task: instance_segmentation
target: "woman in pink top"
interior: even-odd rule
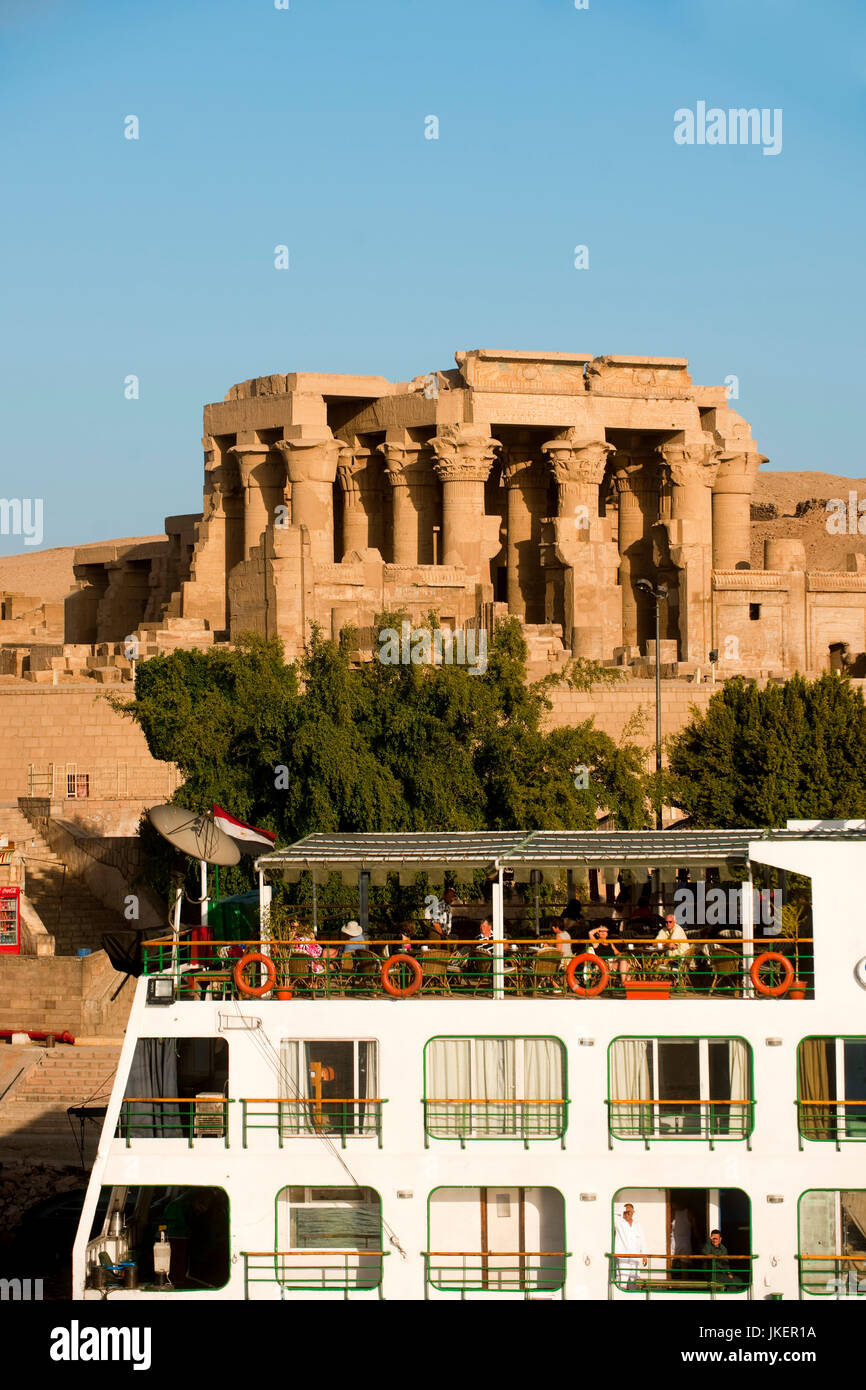
[[[292,922],[291,946],[294,954],[305,955],[312,959],[312,973],[318,975],[324,973],[325,967],[321,960],[323,953],[323,948],[315,939],[311,925],[307,923],[301,923],[297,919]]]

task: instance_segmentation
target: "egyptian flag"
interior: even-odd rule
[[[247,824],[237,819],[214,802],[212,807],[214,824],[236,842],[242,853],[256,855],[275,848],[276,837],[273,832]]]

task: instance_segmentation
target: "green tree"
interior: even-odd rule
[[[703,716],[694,709],[692,722],[670,741],[667,799],[689,813],[699,827],[783,826],[789,818],[861,818],[866,806],[866,711],[861,692],[844,676],[828,673],[811,683],[798,674],[786,682],[759,688],[754,681],[731,679],[711,700]]]
[[[314,831],[403,831],[520,828],[595,828],[599,809],[607,808],[623,828],[647,824],[642,753],[631,742],[619,747],[589,721],[570,728],[545,730],[551,680],[526,684],[526,647],[516,620],[499,623],[489,645],[486,670],[475,673],[466,665],[351,664],[351,638],[337,643],[315,632],[301,662],[285,665],[280,642],[247,636],[232,650],[179,652],[141,664],[136,674],[135,700],[119,707],[139,721],[154,757],[177,763],[185,781],[173,800],[193,810],[208,810],[215,800],[242,819],[273,830],[282,844]],[[235,887],[251,878],[248,864],[226,877],[224,886]],[[385,615],[382,626],[398,625],[402,615]],[[596,673],[585,670],[576,678],[586,683]]]

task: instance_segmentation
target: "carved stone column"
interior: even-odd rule
[[[617,546],[610,539],[610,523],[599,515],[599,492],[611,446],[602,437],[586,437],[573,426],[541,447],[550,457],[552,473],[559,487],[558,516],[552,521],[555,534],[555,562],[562,567],[562,617],[565,641],[575,655],[603,660],[621,640],[620,599],[616,581],[618,558]],[[559,606],[554,604],[550,618]]]
[[[280,441],[276,447],[284,457],[291,489],[292,525],[305,527],[309,535],[311,560],[315,563],[334,563],[334,547],[333,485],[336,478],[340,451],[346,447],[333,437],[317,438],[297,437]]]
[[[384,443],[381,447],[391,491],[393,518],[393,564],[410,566],[433,563],[433,528],[438,522],[438,485],[431,460],[429,447],[414,440],[404,429],[388,429]]]
[[[377,452],[357,442],[353,444],[341,444],[338,460],[337,475],[343,498],[342,531],[342,558],[346,558],[351,552],[365,550],[371,546],[371,522],[376,490],[371,475],[370,462]]]
[[[507,597],[509,612],[528,622],[538,623],[543,621],[545,579],[540,560],[541,523],[546,511],[548,472],[546,463],[531,446],[511,445],[504,453],[503,475],[507,492]]]
[[[490,551],[492,527],[486,525],[484,501],[484,485],[489,475],[499,443],[490,437],[489,426],[473,424],[444,425],[430,442],[435,458],[434,468],[442,483],[443,564],[463,564],[471,575],[487,580],[488,576],[482,573],[484,563],[498,547],[498,541]],[[495,524],[498,538],[499,517],[488,519]]]
[[[671,487],[671,520],[663,524],[668,533],[671,562],[679,571],[679,606],[680,660],[705,664],[712,644],[712,490],[719,464],[719,450],[711,440],[701,439],[690,442],[659,445],[658,452],[668,471]]]
[[[652,551],[651,528],[657,519],[659,508],[659,466],[642,435],[634,435],[619,446],[612,460],[613,480],[618,497],[618,543],[620,555],[620,578],[622,590],[623,645],[642,645],[652,634],[647,622],[655,620],[644,604],[639,603],[635,583],[638,578],[652,578]]]
[[[229,451],[237,463],[240,481],[244,496],[244,559],[248,559],[253,548],[260,545],[263,532],[272,524],[274,508],[282,498],[282,489],[273,460],[269,458],[271,451],[270,446],[259,442],[243,443],[238,441]]]
[[[756,452],[726,453],[721,456],[712,496],[713,570],[734,570],[739,565],[749,565],[751,557],[751,500],[758,469],[768,459]]]

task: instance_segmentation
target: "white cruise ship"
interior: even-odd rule
[[[783,830],[315,835],[259,859],[260,939],[149,942],[74,1250],[73,1297],[115,1301],[160,1300],[804,1300],[848,1299],[866,1293],[866,937],[855,901],[866,823],[792,822]],[[268,929],[270,884],[309,875],[321,886],[335,870],[356,889],[356,908],[332,929],[276,942]],[[396,872],[409,885],[421,871],[429,876],[428,914],[441,923],[420,940],[382,945],[370,919],[369,890]],[[448,872],[459,886],[446,912],[434,895]],[[571,933],[548,934],[548,918],[566,910]],[[481,869],[488,887],[475,904],[466,886]]]

